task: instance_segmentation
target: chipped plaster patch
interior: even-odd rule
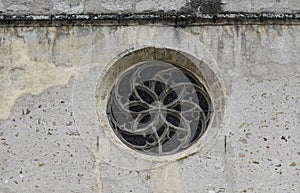
[[[101,6],[107,10],[113,11],[117,10],[122,11],[127,11],[132,9],[133,5],[132,3],[129,3],[125,1],[115,0],[117,1],[113,0],[106,0],[105,2],[101,1]],[[92,3],[94,3],[93,0]]]
[[[168,0],[170,1],[159,1],[159,5],[160,9],[165,10],[173,10],[178,11],[186,5],[187,1],[185,0],[170,0],[172,1]]]
[[[95,161],[94,168],[94,172],[97,184],[98,192],[101,193],[102,193],[103,186],[101,178],[101,173],[100,168],[101,164],[109,155],[111,151],[110,150],[110,142],[106,139],[105,138],[100,140],[96,142],[98,143],[93,145],[92,153],[93,153]],[[101,150],[97,148],[101,147]]]
[[[1,89],[0,98],[0,119],[8,119],[11,113],[11,110],[14,105],[16,100],[21,96],[25,94],[30,94],[37,95],[41,93],[48,88],[55,86],[63,85],[67,84],[70,78],[74,77],[78,79],[83,79],[85,75],[95,64],[87,65],[91,68],[88,68],[85,66],[67,67],[63,66],[57,66],[53,63],[47,62],[39,62],[30,60],[29,56],[28,56],[25,44],[23,40],[19,38],[20,39],[15,39],[11,45],[11,49],[10,52],[11,56],[6,58],[2,63],[0,70],[0,91]]]
[[[63,13],[74,14],[82,13],[84,9],[83,3],[82,2],[80,3],[76,6],[72,6],[66,2],[62,1],[64,2],[59,2],[54,4],[53,9],[56,10],[57,10]]]
[[[167,193],[174,192],[187,193],[187,191],[185,183],[182,179],[178,169],[178,163],[176,162],[171,162],[159,168],[156,171],[154,182],[153,192],[160,193]]]
[[[137,12],[147,11],[156,10],[158,9],[158,3],[154,1],[150,0],[143,0],[145,1],[141,1],[136,4],[136,8]]]
[[[23,5],[12,5],[8,7],[5,9],[9,11],[13,11],[17,10],[17,12],[20,11],[28,11],[29,9],[29,8]]]
[[[4,6],[1,0],[0,3],[0,11],[3,11],[4,10]]]

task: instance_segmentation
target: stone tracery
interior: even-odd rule
[[[138,64],[123,73],[113,88],[107,109],[108,117],[115,133],[126,145],[140,152],[151,155],[167,155],[176,153],[192,145],[206,130],[212,114],[212,107],[210,98],[205,88],[196,77],[186,70],[172,64],[160,61],[153,60]]]

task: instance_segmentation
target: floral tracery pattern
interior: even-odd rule
[[[210,98],[205,88],[196,77],[189,72],[177,66],[160,61],[148,61],[136,65],[121,75],[121,76],[113,88],[107,109],[107,115],[115,133],[123,143],[132,148],[143,153],[151,155],[167,155],[176,153],[190,146],[201,137],[206,130],[212,114],[212,107]]]

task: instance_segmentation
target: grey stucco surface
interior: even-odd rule
[[[300,74],[299,56],[300,52],[300,25],[234,25],[232,26],[201,26],[181,28],[161,26],[77,27],[4,27],[0,29],[0,117],[0,193],[25,192],[101,192],[105,193],[116,192],[176,192],[180,193],[217,192],[299,192],[300,152],[299,112]],[[99,76],[111,62],[130,49],[135,49],[146,46],[165,47],[185,52],[206,63],[218,76],[225,90],[226,106],[223,122],[220,126],[218,135],[212,144],[192,155],[181,159],[161,162],[133,155],[114,143],[104,131],[105,123],[99,121],[96,111],[95,94]]]
[[[158,22],[153,25],[111,26],[21,27],[11,27],[3,25],[0,29],[0,193],[33,192],[83,192],[113,193],[118,192],[180,193],[255,192],[285,192],[298,193],[300,189],[300,111],[300,67],[299,63],[300,49],[300,27],[298,22],[267,25],[262,22],[258,25],[228,25],[172,27]],[[210,71],[203,71],[211,84],[208,88],[213,89],[214,81],[222,86],[222,92],[218,90],[210,90],[214,101],[222,101],[225,110],[216,109],[215,121],[201,140],[202,145],[195,151],[190,148],[184,156],[160,158],[144,156],[130,151],[127,146],[121,144],[107,131],[111,131],[105,116],[105,109],[97,103],[97,95],[102,94],[98,89],[104,87],[109,87],[111,83],[101,81],[108,68],[125,53],[145,47],[169,48],[190,55],[208,67],[215,76],[210,76]],[[263,1],[253,0],[242,1],[232,0],[133,0],[129,2],[120,0],[53,0],[0,0],[0,15],[95,14],[124,14],[153,13],[157,14],[200,13],[226,13],[235,12],[262,13],[266,12],[279,13],[299,13],[300,5],[299,0],[267,0]],[[212,139],[209,134],[211,128],[217,128],[217,134]],[[112,77],[117,75],[110,72]],[[225,101],[218,99],[224,97]]]
[[[135,14],[133,13],[158,12],[181,12],[208,13],[231,12],[250,12],[254,13],[261,12],[288,13],[295,13],[300,11],[300,2],[297,0],[288,0],[284,1],[272,0],[263,0],[265,1],[253,0],[242,1],[234,0],[133,0],[129,1],[115,0],[55,0],[52,1],[48,0],[42,0],[38,1],[34,0],[0,0],[0,13],[13,15],[14,14],[24,14],[28,15],[33,14],[91,14],[113,13],[115,14],[128,13]]]

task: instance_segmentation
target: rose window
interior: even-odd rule
[[[123,143],[136,151],[150,155],[168,155],[176,153],[187,148],[196,142],[206,131],[212,115],[212,107],[211,100],[207,91],[203,84],[190,72],[178,66],[165,62],[153,60],[136,64],[123,73],[112,88],[111,96],[108,102],[107,111],[107,115],[114,132]]]

